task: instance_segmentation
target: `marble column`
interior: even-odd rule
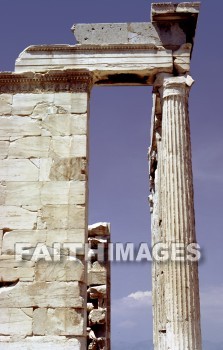
[[[158,192],[157,196],[159,205],[158,215],[156,220],[159,225],[158,241],[166,243],[171,253],[168,262],[162,264],[163,268],[158,267],[156,276],[154,292],[159,291],[158,297],[154,306],[154,311],[159,318],[154,328],[156,335],[155,350],[201,350],[200,311],[198,274],[198,262],[189,260],[187,248],[189,244],[196,243],[193,186],[190,131],[188,105],[189,90],[193,83],[193,79],[189,75],[180,77],[164,77],[159,90],[162,108],[162,138],[160,153],[158,148],[158,163],[157,167],[158,177],[155,181]],[[182,243],[182,254],[178,252],[177,257],[182,256],[181,261],[175,261],[175,252],[174,248],[176,243]],[[159,293],[163,290],[162,296]]]

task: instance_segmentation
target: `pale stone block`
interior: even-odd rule
[[[100,80],[104,78],[106,83],[108,74],[127,74],[131,73],[135,75],[137,71],[140,75],[139,79],[145,82],[145,79],[148,75],[148,83],[152,85],[157,74],[164,71],[167,73],[173,73],[173,65],[172,50],[168,50],[159,45],[158,47],[153,46],[139,53],[139,50],[130,50],[127,54],[126,49],[117,49],[116,53],[112,54],[110,50],[104,52],[95,50],[88,50],[88,58],[86,61],[86,53],[80,51],[77,53],[76,51],[70,52],[70,47],[68,46],[64,47],[64,54],[52,48],[51,52],[43,52],[42,50],[35,52],[24,51],[16,63],[16,72],[23,72],[28,70],[32,70],[36,72],[51,69],[53,64],[54,68],[63,69],[65,65],[69,65],[76,69],[86,69],[95,72],[95,78]],[[174,23],[168,32],[168,37],[180,45],[184,43],[186,39],[186,36],[182,28],[179,33],[177,33],[177,40],[175,40],[176,31],[179,27],[178,23]],[[80,105],[77,100],[75,104],[76,108],[80,109]],[[169,40],[164,41],[168,44]],[[134,85],[135,80],[131,81]],[[80,113],[86,113],[86,107],[84,112]],[[158,36],[161,35],[159,31]],[[182,43],[182,37],[184,41]]]
[[[11,230],[14,229],[33,229],[37,221],[37,212],[31,212],[22,208],[14,206],[0,206],[0,216],[1,220],[0,225],[0,229],[2,229],[6,228]]]
[[[106,285],[100,285],[102,286],[97,286],[91,287],[88,289],[88,293],[89,293],[91,299],[105,299],[107,298],[107,294],[106,289],[107,291]]]
[[[82,286],[77,282],[36,282],[32,283],[24,282],[19,282],[14,286],[8,287],[4,287],[0,288],[0,308],[5,307],[5,308],[10,307],[21,307],[19,308],[27,307],[58,308],[62,307],[81,308],[83,307],[83,299],[81,296],[83,295]]]
[[[81,228],[83,229],[74,229],[62,230],[64,229],[56,230],[48,230],[47,233],[47,240],[46,242],[48,246],[51,246],[55,241],[59,243],[79,243],[84,244],[86,241],[86,233],[85,228]]]
[[[64,181],[56,181],[54,182],[48,182],[42,183],[41,190],[41,203],[44,205],[54,205],[59,204],[63,205],[70,204],[85,204],[85,189],[86,185],[85,182],[81,181],[68,182]]]
[[[89,98],[87,93],[83,93],[84,92],[80,93],[72,93],[71,100],[71,113],[76,114],[83,114],[87,113],[88,109],[88,100]]]
[[[102,285],[106,284],[107,280],[107,275],[105,266],[104,266],[97,261],[92,264],[93,265],[89,264],[88,271],[88,285]]]
[[[2,254],[2,250],[3,238],[3,232],[4,231],[0,230],[0,256]]]
[[[47,247],[53,247],[53,243],[61,243],[61,247],[65,243],[77,243],[84,244],[86,241],[86,235],[85,228],[80,229],[64,230],[63,229],[53,230],[25,230],[27,229],[21,230],[15,230],[5,233],[2,242],[2,254],[14,254],[15,250],[15,243],[25,243],[29,244],[30,248],[36,247],[38,243],[46,244]],[[12,267],[16,267],[20,266],[18,262],[14,265],[8,261],[4,264],[4,256],[0,256],[0,268],[7,267],[7,266]],[[7,260],[12,257],[6,255]],[[2,231],[0,231],[0,236],[3,235]],[[27,248],[29,250],[28,245]],[[26,267],[30,267],[29,265]]]
[[[126,43],[137,44],[147,44],[162,45],[162,42],[157,31],[152,23],[144,22],[146,23],[134,23],[134,22],[128,24],[128,30]]]
[[[41,219],[44,224],[45,221],[47,229],[71,229],[84,228],[85,226],[85,207],[81,206],[69,205],[51,205],[53,206],[47,205],[49,206],[44,206],[42,212],[42,217]]]
[[[64,308],[60,308],[62,309],[56,308],[58,309],[48,309],[47,312],[47,325],[46,334],[49,335],[75,335],[80,336],[85,334],[84,323],[84,312],[83,310],[79,310]]]
[[[34,268],[28,268],[21,266],[23,267],[8,268],[10,267],[1,268],[0,266],[0,281],[7,282],[15,282],[19,280],[22,282],[32,282],[34,279]],[[0,264],[1,266],[1,262]]]
[[[19,261],[15,260],[15,256],[14,255],[10,255],[6,254],[5,255],[1,254],[3,255],[0,255],[0,268],[3,269],[7,268],[11,269],[16,268],[33,268],[35,263],[31,261],[27,261],[23,260],[24,261]]]
[[[5,181],[38,181],[39,175],[39,170],[30,160],[26,159],[14,159],[16,160],[8,159],[3,159],[5,160],[0,160],[0,180]]]
[[[71,98],[72,94],[69,92],[59,92],[54,94],[54,102],[55,106],[59,107],[61,108],[63,113],[71,113]]]
[[[10,115],[12,111],[12,95],[10,94],[1,94],[0,97],[0,115]]]
[[[89,270],[88,273],[88,285],[101,285],[106,283],[106,271],[95,271]]]
[[[23,206],[27,205],[28,206],[31,202],[32,203],[32,207],[41,205],[40,193],[41,183],[39,182],[7,182],[5,188],[5,204],[11,206],[9,205],[14,205],[18,206],[23,205]]]
[[[51,138],[49,137],[45,137],[41,136],[39,137],[26,137],[15,141],[10,143],[9,150],[9,158],[29,158],[33,157],[38,158],[47,158],[49,154],[49,150]]]
[[[179,13],[186,13],[199,14],[200,6],[201,5],[200,2],[194,2],[192,3],[188,2],[185,2],[177,4],[176,12]]]
[[[106,310],[102,308],[97,308],[99,309],[95,309],[91,311],[88,317],[89,319],[89,324],[92,325],[101,324],[105,324],[106,320]]]
[[[33,118],[37,119],[42,120],[45,115],[52,114],[56,114],[58,112],[58,108],[51,103],[43,102],[42,103],[38,103],[34,108],[32,113],[31,118]]]
[[[72,181],[74,182],[70,182],[69,197],[69,204],[82,204],[82,205],[86,204],[86,187],[87,185],[85,181]]]
[[[29,261],[16,261],[14,255],[10,255],[6,254],[8,255],[0,255],[0,281],[7,282],[17,282],[18,280],[26,282],[27,281],[33,281],[34,279],[34,263]],[[2,254],[4,254],[3,251]]]
[[[49,179],[52,181],[60,181],[79,180],[84,180],[86,179],[87,167],[87,162],[85,158],[78,158],[73,157],[71,158],[66,158],[54,159],[50,170]]]
[[[77,310],[66,308],[59,308],[57,309],[37,309],[34,311],[33,320],[34,326],[33,324],[34,335],[72,335],[72,336],[76,335],[81,336],[79,335],[84,335],[84,324],[83,317],[84,319],[83,310]]]
[[[87,303],[87,312],[89,312],[93,310],[94,308],[94,307],[93,303]]]
[[[50,154],[52,158],[55,157],[59,157],[63,158],[68,157],[86,157],[87,153],[87,140],[86,135],[76,135],[71,137],[67,136],[63,136],[65,137],[58,136],[52,137],[52,139],[50,149]]]
[[[24,118],[25,117],[12,116],[10,117],[1,117],[0,121],[0,136],[5,136],[3,137],[10,136],[8,137],[16,136],[20,137],[25,136],[37,136],[41,135],[41,129],[40,122],[32,119],[28,117]]]
[[[3,186],[0,182],[0,205],[4,205],[5,204],[6,192],[6,188],[5,183]]]
[[[51,133],[47,130],[42,128],[41,136],[51,136]]]
[[[47,159],[40,159],[39,162],[39,181],[50,181],[50,177],[51,169],[53,162],[53,161],[50,157],[49,159],[45,158]]]
[[[61,181],[55,182],[48,182],[42,183],[41,194],[41,201],[43,205],[50,205],[63,204],[61,205],[69,204],[69,198],[68,200],[69,194],[70,182]]]
[[[0,344],[1,350],[37,350],[41,349],[46,350],[65,350],[63,349],[70,350],[85,350],[86,348],[85,339],[80,338],[80,339],[71,338],[71,339],[61,336],[47,336],[49,337],[41,336],[36,336],[28,337],[25,339],[14,339],[8,336],[0,336]]]
[[[43,336],[46,334],[47,322],[47,309],[45,308],[37,308],[39,309],[35,309],[33,315],[33,334],[36,335]]]
[[[190,71],[190,64],[191,56],[192,44],[188,43],[183,45],[178,50],[173,52],[174,62],[174,66],[176,70],[177,70],[179,74],[185,74],[185,73]]]
[[[85,44],[98,45],[119,44],[128,43],[128,23],[98,23],[96,24],[77,24],[72,27],[72,30],[78,43]]]
[[[62,136],[79,135],[83,135],[87,134],[87,114],[74,115],[70,114],[58,114],[54,115],[48,115],[44,118],[43,116],[42,127],[48,131],[50,135],[55,136]]]
[[[0,159],[3,159],[7,157],[9,148],[9,142],[7,141],[0,141]]]
[[[15,245],[18,243],[26,243],[30,245],[30,249],[32,247],[36,247],[37,243],[45,243],[46,241],[46,236],[47,232],[43,230],[27,230],[26,228],[23,230],[14,230],[10,232],[5,233],[3,238],[2,249],[2,253],[5,254],[14,254],[15,252]],[[28,247],[27,245],[27,249],[29,249]],[[1,268],[1,263],[0,266]]]
[[[13,108],[12,113],[16,115],[24,115],[22,116],[31,115],[33,112],[35,107],[39,104],[46,103],[53,103],[54,95],[55,94],[46,94],[40,93],[42,94],[17,94],[13,96]]]
[[[38,281],[47,281],[45,282],[58,281],[68,282],[75,281],[84,281],[84,266],[82,262],[78,259],[70,257],[63,257],[61,262],[49,262],[42,260],[38,261],[36,265],[35,274],[35,280]]]
[[[89,237],[106,236],[110,235],[110,225],[108,223],[104,222],[98,222],[100,223],[96,223],[92,225],[89,225],[88,228],[88,233]]]
[[[16,308],[2,308],[0,314],[0,334],[3,335],[21,336],[25,336],[32,335],[32,323],[33,309],[31,308],[18,309]],[[1,348],[1,344],[0,342],[0,346]]]

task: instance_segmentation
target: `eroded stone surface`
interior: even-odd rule
[[[31,336],[24,339],[14,339],[13,337],[1,336],[0,337],[1,350],[39,350],[40,348],[46,350],[52,350],[52,346],[54,350],[84,350],[84,339],[70,339],[64,336],[46,336],[48,337],[40,336]]]
[[[59,229],[80,229],[85,227],[85,210],[84,206],[66,205],[47,205],[42,208],[41,222],[45,224],[46,228],[50,230]]]
[[[15,136],[13,137],[32,136],[37,136],[41,135],[41,129],[39,121],[32,120],[31,118],[25,118],[17,116],[11,115],[13,116],[5,117],[0,117],[1,122],[0,125],[0,136],[4,136],[4,137],[8,136],[10,137]]]
[[[59,281],[69,282],[74,281],[80,281],[84,282],[84,264],[78,259],[72,258],[74,257],[69,257],[69,261],[66,256],[59,262],[54,262],[38,261],[36,265],[35,277],[36,281],[46,281],[44,282]]]
[[[56,308],[64,307],[79,308],[83,308],[83,298],[80,296],[82,295],[81,286],[78,282],[47,282],[49,283],[41,282],[30,283],[24,282],[18,282],[15,286],[9,287],[4,287],[0,288],[0,308],[12,308],[16,306],[18,308],[25,308],[36,307],[49,308],[47,307]],[[23,296],[21,299],[21,294]]]
[[[14,308],[3,308],[1,309],[0,318],[0,332],[1,336],[9,336],[7,335],[16,336],[23,336],[23,337],[32,335],[32,325],[33,309],[31,308],[24,308],[20,309]]]
[[[97,309],[95,309],[91,311],[88,317],[89,317],[90,326],[91,325],[100,324],[104,324],[106,321],[106,310],[101,308]]]
[[[87,133],[87,115],[85,114],[77,115],[65,114],[51,114],[53,115],[48,115],[43,117],[42,126],[53,136],[62,136],[79,135],[83,135]],[[77,107],[76,108],[77,111],[81,111],[81,112],[86,109],[86,106],[84,106],[84,98],[83,100],[83,108],[76,103]],[[75,110],[75,104],[72,109]]]
[[[51,308],[47,309],[43,309],[39,308],[34,311],[33,317],[34,325],[33,327],[34,335],[55,335],[78,336],[84,334],[84,319],[83,310],[77,310],[70,308],[63,308],[53,309]]]
[[[10,94],[1,94],[0,97],[0,115],[10,115],[12,111],[12,95]]]
[[[85,158],[76,157],[72,157],[68,158],[64,158],[54,159],[54,161],[50,160],[50,159],[45,162],[44,167],[42,171],[42,175],[43,174],[41,178],[46,181],[48,180],[55,181],[79,180],[85,180],[86,178],[86,166],[87,166]],[[41,173],[41,168],[40,170],[40,175]]]
[[[49,150],[51,139],[50,137],[46,137],[41,136],[37,137],[26,137],[21,139],[15,140],[16,141],[10,143],[9,150],[9,158],[47,158],[49,155]]]
[[[4,229],[6,228],[11,230],[14,229],[32,229],[34,228],[37,221],[37,212],[33,212],[19,207],[13,206],[0,206],[0,214],[1,220],[0,225],[0,229]]]
[[[88,232],[89,236],[88,239],[90,249],[88,255],[89,259],[88,264],[88,301],[87,305],[88,319],[88,326],[87,330],[88,336],[88,349],[103,349],[110,350],[110,262],[108,258],[108,244],[110,241],[110,224],[106,223],[97,223],[88,227]],[[103,242],[105,250],[104,251],[104,261],[102,262],[97,260],[98,256],[94,253],[94,249],[98,250],[98,245],[102,243]]]
[[[186,35],[177,23],[170,23],[170,25],[166,25],[165,30],[160,28],[155,24],[146,22],[144,23],[117,23],[111,24],[107,23],[97,24],[75,24],[72,28],[74,35],[79,44],[86,45],[86,44],[95,45],[128,44],[154,45],[158,46],[171,47],[180,46],[186,42]]]
[[[190,60],[191,56],[192,44],[184,44],[178,50],[173,52],[174,64],[175,69],[176,69],[179,74],[184,74],[189,72],[190,70]]]

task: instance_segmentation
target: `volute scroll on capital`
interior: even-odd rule
[[[188,96],[190,89],[194,82],[193,78],[189,75],[187,74],[183,76],[175,76],[168,74],[159,74],[156,79],[154,85],[154,89],[160,93],[161,98],[166,98],[172,96],[179,96],[184,97]]]

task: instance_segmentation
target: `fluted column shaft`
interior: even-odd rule
[[[173,243],[184,243],[185,247],[191,243],[196,242],[193,189],[191,150],[190,131],[188,107],[188,98],[190,87],[193,82],[192,77],[172,77],[164,79],[160,92],[162,103],[162,167],[160,176],[161,182],[159,190],[161,194],[162,210],[162,228],[164,241],[171,248]],[[170,261],[166,264],[164,280],[165,288],[166,340],[166,349],[175,350],[201,350],[200,313],[198,276],[198,266],[197,262],[186,261]]]

